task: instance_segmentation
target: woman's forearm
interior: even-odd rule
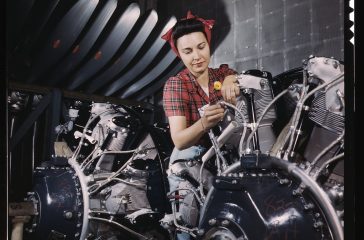
[[[204,124],[201,118],[189,127],[179,131],[176,133],[172,135],[172,139],[177,149],[182,150],[186,148],[190,147],[197,143],[202,136],[206,133],[206,126],[202,125]]]

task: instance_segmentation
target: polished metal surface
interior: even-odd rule
[[[8,47],[9,78],[11,82],[26,83],[97,95],[135,99],[140,96],[144,96],[142,100],[153,95],[161,89],[160,80],[176,74],[182,67],[180,61],[161,37],[177,20],[173,15],[161,14],[152,8],[146,9],[139,2],[118,0],[102,1],[95,0],[63,1],[49,1],[45,4],[40,1],[31,1],[24,3],[18,0],[9,4],[9,11],[15,14],[9,14],[9,33],[8,38],[11,42]],[[25,30],[21,32],[17,31],[14,26]],[[18,13],[26,14],[19,17]],[[17,16],[17,20],[12,15]]]

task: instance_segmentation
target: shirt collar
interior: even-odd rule
[[[210,102],[209,95],[210,97],[212,93],[213,95],[213,83],[211,73],[212,75],[212,71],[209,67],[208,70],[208,75],[209,79],[208,86],[209,96],[206,95],[206,94],[193,75],[186,67],[185,71],[183,71],[183,74],[186,76],[181,78],[188,80],[187,81],[191,83],[191,87],[187,90],[192,94],[194,94],[198,93],[208,104]]]

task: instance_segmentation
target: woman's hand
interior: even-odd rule
[[[236,98],[240,93],[240,89],[237,84],[236,81],[236,76],[234,75],[230,75],[226,77],[225,78],[221,88],[221,92],[223,97],[226,102],[236,105]]]
[[[197,121],[191,126],[187,127],[186,120],[186,116],[172,116],[168,118],[170,126],[171,136],[176,148],[180,150],[185,149],[193,145],[198,142],[201,137],[211,128],[215,126],[218,122],[222,120],[224,116],[224,107],[220,104],[214,104],[216,105],[211,105],[207,107],[204,111],[204,115]]]
[[[205,132],[206,131],[215,126],[219,121],[223,120],[224,114],[225,109],[220,105],[222,104],[215,104],[209,106],[204,110],[204,114],[201,118],[202,124],[204,128]]]

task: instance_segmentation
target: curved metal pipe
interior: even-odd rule
[[[342,153],[334,157],[329,159],[321,165],[321,166],[317,171],[313,177],[316,180],[320,174],[323,169],[333,162],[334,162],[344,157],[344,153]]]
[[[344,130],[339,137],[331,143],[319,153],[311,163],[309,167],[306,170],[307,173],[309,174],[314,166],[315,166],[319,159],[325,154],[338,143],[343,139],[345,132]]]
[[[86,236],[88,228],[89,221],[88,218],[88,212],[90,208],[89,205],[89,196],[87,184],[88,182],[87,176],[85,176],[81,169],[79,165],[76,161],[75,158],[71,158],[67,161],[70,165],[75,171],[78,178],[79,179],[82,193],[83,201],[84,214],[83,215],[83,222],[80,237],[81,240],[86,239]]]

